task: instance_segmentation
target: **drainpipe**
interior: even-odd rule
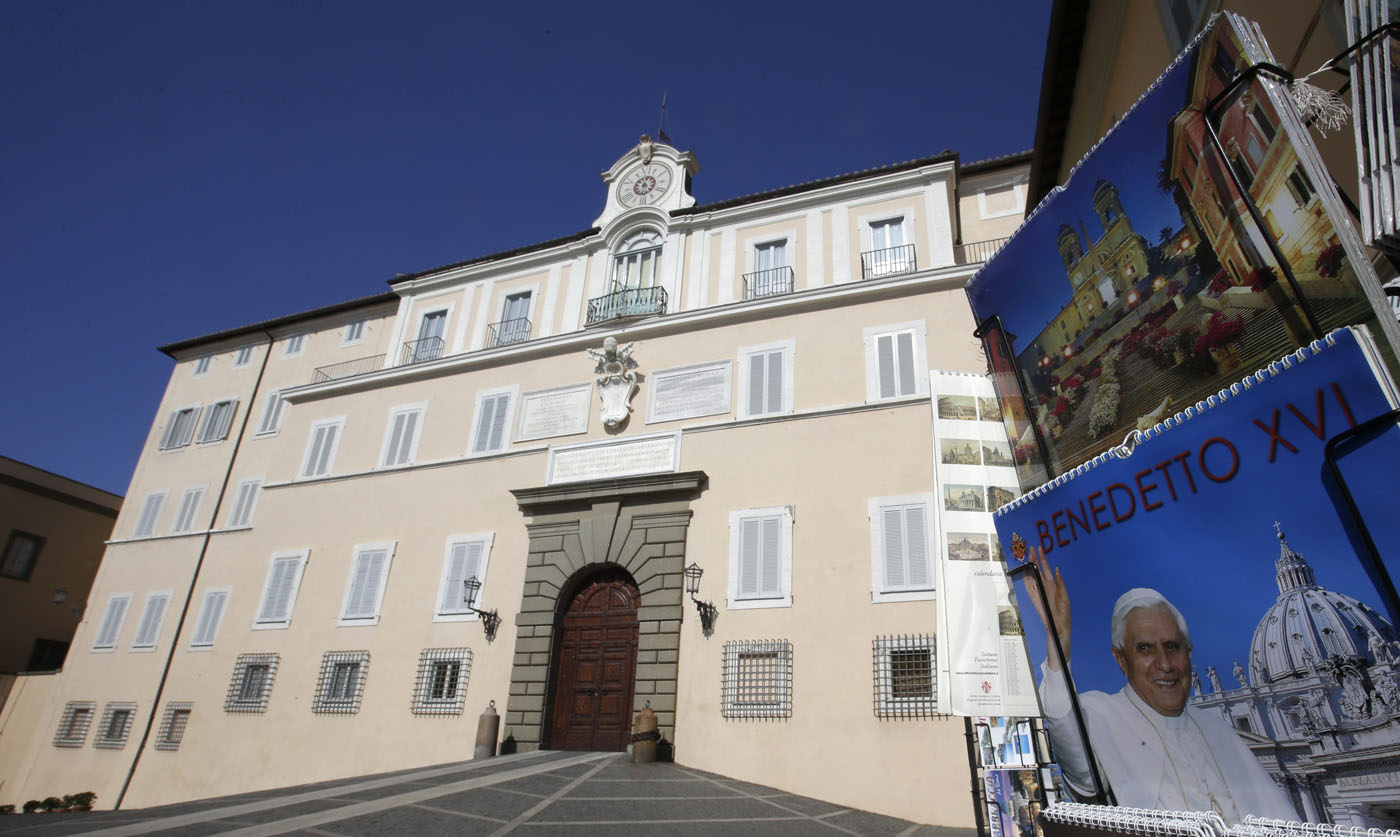
[[[139,744],[135,749],[133,759],[114,806],[114,810],[120,810],[125,796],[133,779],[143,753],[149,740],[183,629],[188,617],[193,597],[212,536],[215,524],[224,500],[235,462],[247,429],[271,352],[274,340],[270,332],[264,331],[267,349],[259,369],[238,434],[233,447],[202,541],[196,563],[163,667]]]

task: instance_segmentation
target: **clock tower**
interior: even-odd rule
[[[652,207],[664,213],[694,205],[695,201],[688,191],[690,177],[700,170],[693,153],[678,151],[669,145],[654,141],[644,133],[638,144],[601,175],[608,191],[605,208],[593,225],[604,228],[620,215],[642,207]]]

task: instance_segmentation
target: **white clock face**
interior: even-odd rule
[[[670,171],[664,165],[648,164],[635,169],[626,175],[619,183],[618,192],[619,201],[627,208],[657,203],[667,191],[671,181]]]

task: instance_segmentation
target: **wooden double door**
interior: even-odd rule
[[[624,751],[630,742],[638,642],[638,610],[641,596],[634,582],[623,572],[603,572],[584,582],[571,599],[563,616],[555,664],[549,746],[557,750]]]

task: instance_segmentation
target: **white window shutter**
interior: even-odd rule
[[[897,361],[900,395],[912,395],[916,393],[917,389],[914,370],[913,347],[913,335],[909,332],[902,332],[897,335]]]
[[[767,354],[767,371],[766,382],[767,404],[766,412],[773,413],[781,412],[783,408],[783,367],[784,355],[782,351],[774,351]]]
[[[760,595],[761,535],[762,522],[760,519],[746,519],[741,522],[739,568],[739,593],[740,597]]]
[[[881,399],[896,396],[895,369],[895,358],[894,335],[881,335],[876,338],[879,388],[879,394]]]
[[[904,548],[904,516],[898,507],[882,508],[883,546],[884,574],[886,589],[903,589],[907,584],[906,559]]]
[[[449,560],[439,612],[445,614],[466,612],[464,580],[474,577],[481,581],[481,562],[483,547],[481,542],[454,543]]]
[[[133,642],[133,647],[149,647],[154,646],[162,623],[164,614],[169,602],[169,595],[151,595],[146,598],[145,608]]]
[[[912,588],[928,588],[932,586],[931,564],[929,558],[926,533],[927,533],[926,512],[924,505],[907,506],[904,512],[907,547],[908,585]]]
[[[384,455],[384,465],[394,465],[399,464],[403,461],[399,453],[404,437],[405,424],[410,414],[401,412],[393,415],[389,440]]]
[[[509,396],[504,393],[495,397],[496,403],[496,408],[491,427],[490,449],[497,450],[502,449],[505,427],[506,415]]]
[[[749,355],[749,386],[748,398],[749,402],[748,411],[749,415],[758,415],[768,412],[765,382],[765,367],[764,356],[761,352]]]
[[[203,646],[212,645],[228,599],[228,591],[207,591],[191,644],[197,646]]]
[[[781,557],[782,553],[781,534],[781,520],[775,517],[761,519],[762,533],[762,594],[768,596],[778,596],[782,594],[781,585]]]
[[[130,603],[129,596],[110,598],[94,646],[100,648],[109,648],[115,645],[116,639]]]
[[[357,557],[343,617],[348,619],[357,618],[370,618],[376,615],[376,609],[387,552],[381,549],[362,552]]]
[[[291,590],[294,582],[299,562],[299,558],[290,557],[277,559],[274,563],[269,579],[258,621],[263,622],[284,621],[287,617],[290,601]]]
[[[506,416],[509,399],[509,393],[496,394],[482,399],[475,442],[473,450],[478,453],[499,450],[503,446]]]
[[[396,449],[396,464],[405,464],[409,462],[417,430],[420,413],[416,411],[399,414],[402,420],[402,431],[399,443]]]
[[[258,433],[267,433],[277,430],[280,425],[280,420],[283,407],[283,402],[280,395],[280,391],[274,390],[268,395],[263,416],[259,426]]]

